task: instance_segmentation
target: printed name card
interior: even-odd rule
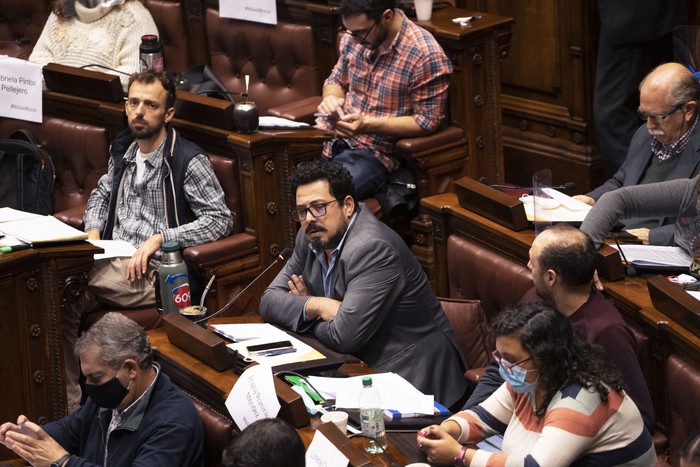
[[[349,459],[319,430],[317,430],[306,453],[306,467],[312,467],[348,466]]]
[[[42,69],[41,65],[24,60],[6,56],[0,56],[0,116],[1,116],[41,123],[43,111],[42,102]]]
[[[219,5],[220,10],[219,13],[221,17],[257,22],[268,24],[276,25],[277,21],[276,0],[220,0]]]
[[[226,399],[226,406],[238,428],[242,430],[257,420],[276,417],[281,407],[276,394],[271,367],[256,365],[243,372]]]

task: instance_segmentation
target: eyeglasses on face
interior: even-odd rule
[[[513,375],[513,368],[532,359],[532,357],[528,357],[520,360],[514,363],[509,362],[503,358],[498,350],[492,351],[492,355],[498,363],[509,375]]]
[[[652,114],[645,112],[640,109],[637,109],[637,114],[640,119],[644,121],[650,119],[654,122],[663,122],[671,115],[682,108],[684,104],[679,104],[671,110],[667,112],[659,114]]]
[[[295,221],[300,222],[306,219],[307,213],[311,213],[312,216],[317,219],[323,216],[327,213],[327,206],[332,203],[339,201],[335,199],[330,201],[311,205],[307,208],[296,208],[291,211],[291,216]]]
[[[375,21],[372,26],[363,30],[355,31],[351,31],[341,25],[339,28],[339,32],[342,32],[350,35],[355,39],[361,41],[359,42],[364,42],[373,29],[376,25],[378,21]]]

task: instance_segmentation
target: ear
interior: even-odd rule
[[[174,118],[175,112],[175,110],[173,106],[166,111],[164,120],[167,124],[168,123]]]
[[[125,359],[123,366],[124,369],[126,370],[130,377],[133,376],[138,367],[138,362],[134,359]]]
[[[693,119],[697,112],[698,106],[698,102],[696,101],[690,101],[685,104],[685,111],[684,109],[685,114],[684,116],[686,121],[689,122]]]
[[[388,24],[392,19],[394,14],[394,10],[392,9],[388,9],[383,12],[381,17],[380,20],[385,23]]]
[[[346,217],[350,218],[354,212],[355,210],[355,202],[353,198],[354,197],[347,195],[343,201],[343,211],[346,216]]]
[[[545,274],[545,280],[547,284],[551,287],[555,285],[558,281],[558,277],[556,272],[552,269],[548,269]]]

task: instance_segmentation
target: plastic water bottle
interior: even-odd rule
[[[385,432],[385,428],[380,396],[376,389],[372,385],[372,379],[369,375],[362,378],[363,387],[360,392],[359,403],[362,435],[370,439],[370,441],[365,447],[365,451],[372,454],[383,452],[387,447],[387,440]]]
[[[179,311],[191,305],[191,300],[189,279],[186,265],[181,256],[179,242],[172,241],[162,244],[162,261],[158,271],[159,277],[160,290],[163,312],[166,313]]]
[[[148,69],[153,69],[158,72],[164,71],[163,49],[157,35],[143,35],[141,38],[141,42],[139,50],[140,54],[141,71],[144,71]]]

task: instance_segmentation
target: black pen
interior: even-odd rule
[[[14,245],[8,246],[4,246],[0,247],[0,253],[8,253],[19,250],[31,248],[33,244],[29,243],[25,243],[23,244]]]

